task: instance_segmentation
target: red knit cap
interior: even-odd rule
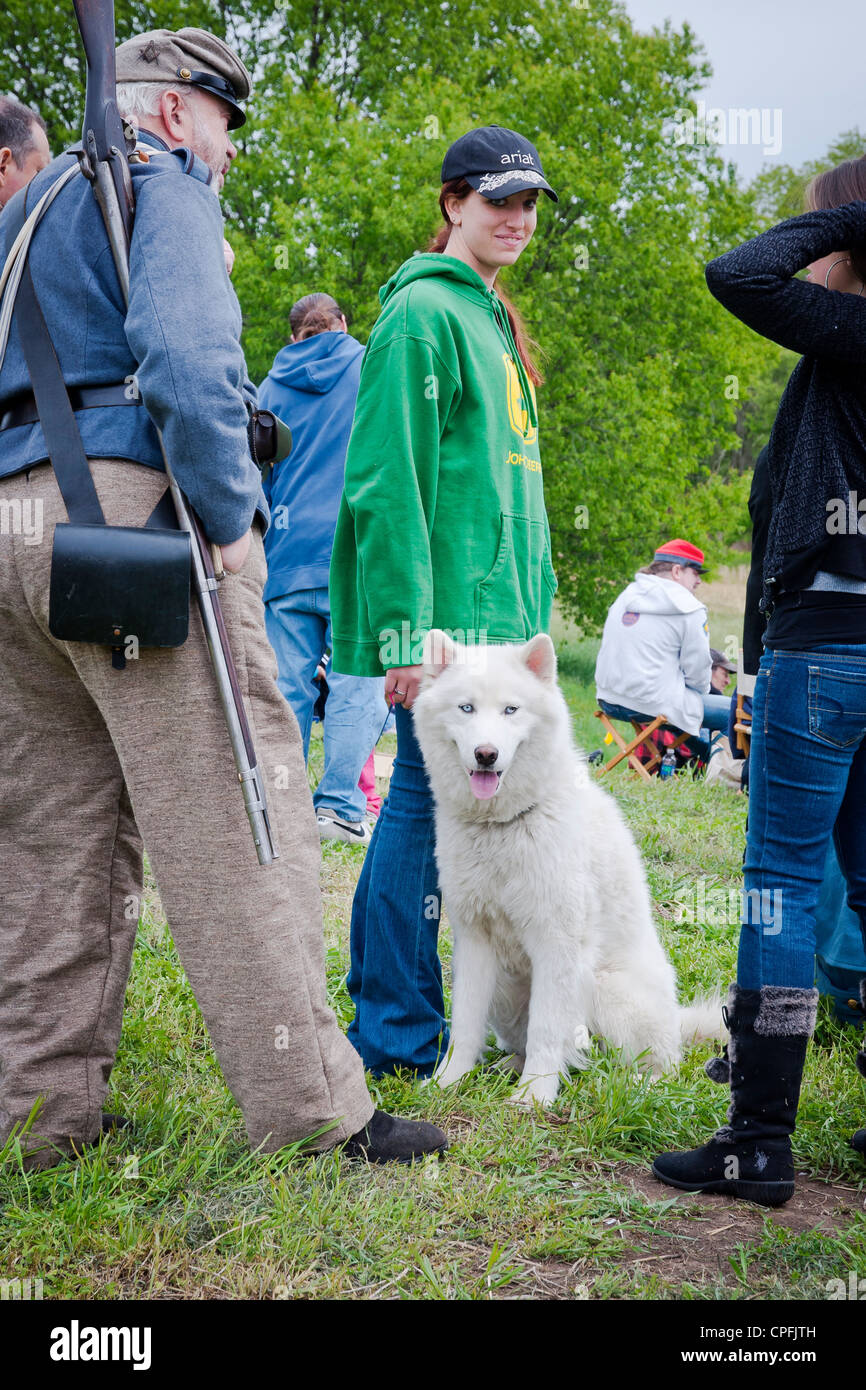
[[[704,559],[704,552],[695,546],[680,538],[676,538],[666,543],[655,552],[654,561],[666,561],[690,566],[696,569],[701,573],[705,572]]]

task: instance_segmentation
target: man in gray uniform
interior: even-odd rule
[[[251,389],[240,344],[241,314],[225,268],[218,190],[236,152],[228,133],[242,123],[250,76],[230,47],[201,29],[148,33],[120,46],[117,56],[118,104],[139,126],[139,159],[131,164],[136,206],[130,253],[130,299],[125,311],[101,215],[88,182],[77,174],[52,203],[34,235],[28,259],[108,525],[141,526],[167,488],[153,422],[162,430],[173,471],[229,570],[219,593],[282,857],[264,869],[257,862],[201,623],[193,610],[187,643],[176,649],[144,649],[119,672],[102,646],[57,640],[48,629],[48,598],[53,528],[67,516],[45,445],[15,322],[0,375],[0,683],[6,783],[0,806],[0,1144],[42,1104],[22,1143],[29,1164],[44,1166],[96,1139],[119,1036],[141,887],[141,830],[176,945],[252,1143],[270,1151],[313,1136],[312,1148],[344,1144],[352,1155],[405,1160],[446,1145],[440,1129],[374,1112],[359,1058],[341,1032],[326,999],[317,835],[298,727],[275,683],[276,664],[265,634],[262,605],[267,508],[245,438]],[[74,161],[67,153],[37,175],[27,193],[27,210]],[[9,250],[11,212],[0,215],[0,245]]]

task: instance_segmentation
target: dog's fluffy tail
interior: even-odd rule
[[[681,1006],[679,1011],[680,1031],[684,1047],[692,1046],[701,1042],[713,1040],[722,1041],[728,1036],[722,1016],[722,997],[718,994],[699,996],[687,1005]]]

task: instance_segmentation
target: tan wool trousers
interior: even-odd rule
[[[328,1147],[363,1128],[374,1112],[360,1062],[327,1003],[319,874],[320,849],[297,722],[275,683],[276,663],[265,633],[262,600],[265,566],[261,529],[254,525],[249,557],[239,575],[227,575],[218,590],[281,856],[267,868],[258,864],[196,602],[191,599],[189,639],[178,649],[145,649],[120,672],[112,668],[108,647],[58,641],[48,631],[49,578],[54,524],[68,519],[51,466],[46,463],[0,482],[0,695],[3,783],[0,805],[0,1144],[43,1097],[42,1109],[25,1145],[37,1165],[96,1138],[119,1035],[136,928],[128,899],[141,893],[141,837],[147,850],[176,947],[206,1022],[226,1082],[243,1113],[250,1142],[269,1152],[328,1128],[312,1147]],[[108,524],[142,526],[166,488],[165,475],[135,463],[103,459],[90,465]]]

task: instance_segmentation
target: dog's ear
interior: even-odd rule
[[[537,678],[543,682],[551,684],[555,683],[557,666],[555,650],[550,637],[542,632],[522,647],[522,657],[524,662]]]
[[[436,678],[449,665],[454,663],[457,658],[457,647],[447,633],[438,629],[432,629],[426,634],[423,652],[423,674]]]

